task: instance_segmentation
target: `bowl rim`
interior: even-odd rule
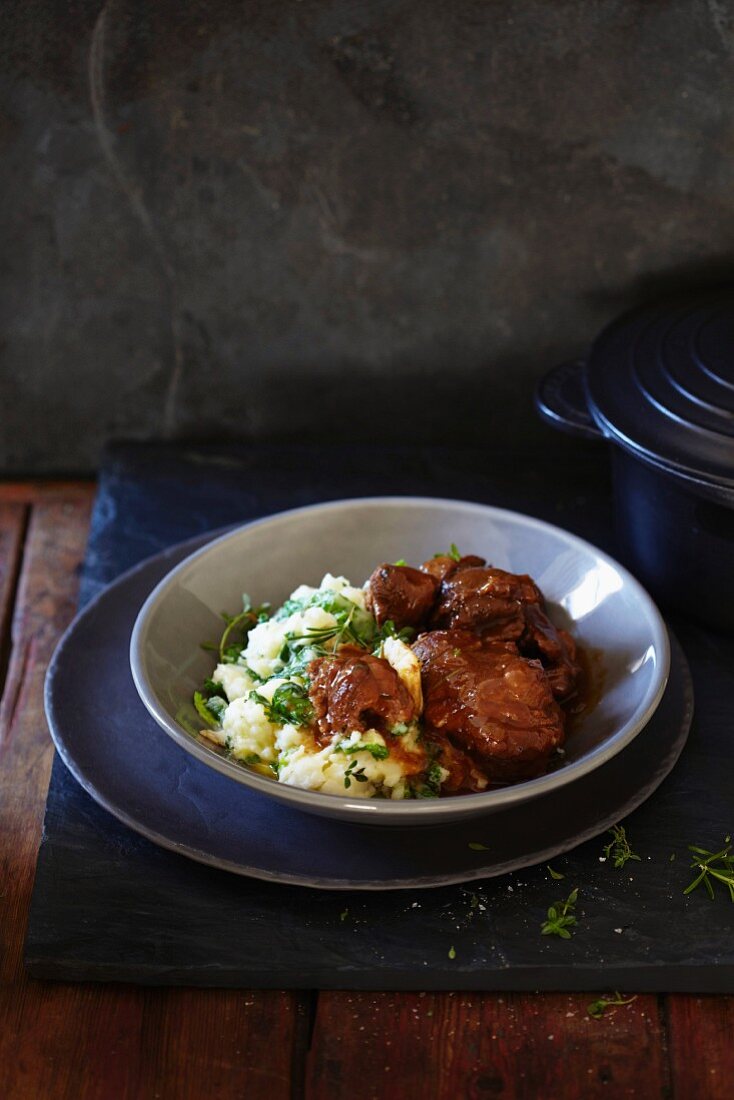
[[[668,682],[671,658],[670,645],[663,617],[645,588],[623,565],[591,543],[558,526],[520,512],[477,502],[437,497],[396,495],[346,498],[285,510],[230,528],[184,558],[156,584],[138,611],[131,635],[129,653],[131,674],[139,697],[154,720],[180,747],[208,766],[255,791],[309,812],[379,823],[384,814],[384,824],[415,824],[472,816],[524,802],[581,779],[624,749],[644,728],[659,705]],[[145,634],[155,610],[179,575],[224,543],[251,529],[267,525],[276,527],[300,515],[339,510],[351,505],[403,509],[436,505],[514,520],[537,530],[562,537],[572,548],[594,555],[620,574],[626,587],[634,591],[652,631],[651,643],[660,658],[656,673],[640,707],[616,732],[579,760],[540,777],[498,789],[443,799],[419,800],[358,799],[295,787],[257,774],[200,743],[169,715],[158,699],[147,672],[144,651]]]

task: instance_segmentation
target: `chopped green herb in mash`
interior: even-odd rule
[[[336,750],[350,755],[355,753],[364,751],[372,755],[374,759],[379,760],[386,759],[389,755],[389,750],[387,746],[383,744],[373,743],[358,743],[345,742],[337,746]]]

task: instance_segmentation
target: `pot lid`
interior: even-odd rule
[[[650,461],[696,479],[734,486],[734,285],[646,307],[624,316],[601,333],[592,347],[587,366],[586,381],[590,410],[603,433]]]

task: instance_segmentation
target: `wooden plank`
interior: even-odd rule
[[[667,1074],[662,1029],[655,997],[641,995],[632,1005],[610,1011],[599,1021],[588,1016],[587,1007],[594,995],[321,993],[307,1068],[307,1098],[400,1100],[411,1095],[429,1098],[506,1096],[516,1098],[578,1100],[604,1096],[636,1096],[646,1100],[667,1095]]]
[[[672,995],[667,1000],[668,1028],[671,1066],[676,1095],[687,1100],[730,1100],[734,1093],[734,997]]]
[[[59,480],[50,479],[37,481],[25,480],[0,481],[0,501],[11,504],[31,504],[54,501],[65,502],[87,502],[94,490],[94,483],[89,479]]]
[[[93,489],[87,486],[84,493],[63,502],[52,497],[32,506],[13,622],[11,659],[0,711],[0,930],[2,941],[0,971],[0,1095],[11,1097],[68,1097],[76,1100],[162,1096],[223,1098],[236,1094],[273,1100],[289,1095],[290,1064],[297,1050],[299,1000],[292,994],[139,989],[119,986],[57,985],[30,981],[22,968],[22,947],[52,752],[43,712],[43,680],[47,663],[59,635],[74,613],[78,568],[83,556]]]
[[[232,991],[172,989],[147,991],[142,1037],[145,1095],[174,1097],[178,1100],[201,1100],[202,1096],[226,1099],[233,1097],[289,1098],[294,1039],[298,1033],[299,995],[273,991]]]
[[[0,696],[1,696],[9,659],[11,644],[11,622],[28,512],[27,506],[19,503],[5,503],[0,495]]]

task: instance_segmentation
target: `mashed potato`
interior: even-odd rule
[[[397,799],[405,797],[405,779],[400,762],[390,759],[384,739],[376,730],[369,730],[365,734],[355,733],[348,738],[339,738],[332,744],[317,752],[309,752],[303,744],[283,755],[278,780],[297,786],[333,794],[344,794],[347,790],[352,797],[373,797],[379,790],[384,795]],[[383,758],[375,758],[374,746],[383,748],[388,755]],[[357,774],[361,780],[354,779]]]
[[[288,634],[300,635],[334,629],[338,623],[335,616],[318,607],[310,607],[301,612],[295,612],[280,621],[275,618],[259,624],[250,631],[247,648],[241,654],[248,671],[254,671],[262,680],[274,675],[284,667],[285,661],[280,657]]]
[[[418,715],[422,710],[420,667],[410,647],[394,636],[380,641],[374,620],[365,607],[365,589],[354,587],[345,577],[326,574],[318,588],[301,584],[271,617],[250,629],[245,647],[238,656],[219,663],[211,678],[217,695],[204,703],[218,720],[201,735],[224,748],[231,757],[276,777],[279,782],[331,794],[361,798],[382,797],[401,799],[413,795],[408,779],[420,771],[425,761],[417,723],[399,732],[399,752],[391,749],[376,729],[340,733],[325,746],[316,742],[309,723],[298,723],[299,707],[308,707],[306,667],[315,654],[329,652],[342,643],[364,638],[375,639],[381,655],[390,663],[414,699]]]

